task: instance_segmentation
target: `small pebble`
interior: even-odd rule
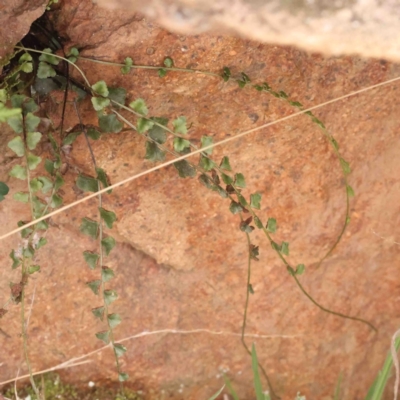
[[[147,48],[146,52],[149,56],[150,55],[154,54],[155,50],[153,47],[148,47],[150,48]]]

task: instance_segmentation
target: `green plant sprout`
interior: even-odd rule
[[[88,388],[84,389],[67,383],[62,380],[58,374],[52,373],[47,373],[40,376],[40,389],[46,400],[91,400],[95,399],[102,400],[141,400],[142,396],[137,392],[127,389],[125,390],[124,395],[116,390],[106,388],[94,384],[94,382],[89,382]],[[4,400],[21,399],[40,400],[30,386],[22,387],[17,389],[15,386],[6,389],[2,392]]]
[[[51,6],[54,4],[58,3],[58,0],[49,0],[48,5],[47,3],[46,9],[47,11],[51,10]]]
[[[259,368],[260,364],[258,360],[255,344],[253,342],[252,347],[250,354],[252,362],[252,366],[253,378],[254,389],[256,396],[256,400],[271,400],[271,396],[269,391],[264,391],[261,381],[258,368]],[[225,385],[229,392],[233,398],[233,400],[241,400],[234,388],[228,377],[224,375]],[[294,400],[306,400],[306,396],[301,396],[299,392],[298,392]]]

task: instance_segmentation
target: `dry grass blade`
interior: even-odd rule
[[[232,137],[230,137],[182,156],[153,167],[140,173],[131,176],[97,192],[87,196],[66,206],[61,207],[54,211],[42,217],[28,223],[21,227],[20,227],[0,236],[0,241],[27,228],[39,222],[54,216],[60,213],[76,206],[103,193],[133,181],[141,177],[156,171],[177,162],[206,151],[215,147],[220,146],[232,141],[236,140],[249,134],[291,119],[310,111],[312,111],[347,98],[369,91],[376,88],[381,87],[400,80],[400,76],[392,79],[367,87],[319,104],[289,115],[251,129],[247,130]]]

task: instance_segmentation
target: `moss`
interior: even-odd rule
[[[41,391],[44,386],[45,390],[45,399],[48,400],[101,400],[124,400],[124,397],[114,389],[102,387],[94,387],[83,390],[72,385],[62,382],[58,374],[52,373],[43,375],[40,379],[36,378],[36,381]],[[18,396],[24,398],[30,395],[30,400],[38,400],[32,388],[28,385],[18,389]],[[142,400],[139,394],[129,389],[125,388],[125,400]],[[10,387],[1,393],[8,399],[15,399],[14,387]]]

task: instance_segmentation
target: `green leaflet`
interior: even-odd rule
[[[40,122],[40,118],[34,115],[30,112],[25,116],[25,123],[26,131],[29,132],[34,132],[37,128]]]
[[[173,164],[174,166],[178,171],[179,176],[183,178],[196,176],[196,171],[195,167],[194,167],[185,160],[181,160],[181,161],[176,162]]]
[[[127,349],[124,345],[116,343],[114,345],[114,350],[117,356],[117,357],[121,357],[127,350]]]
[[[229,68],[228,67],[224,67],[223,69],[222,76],[223,80],[226,82],[230,79],[231,75],[231,72]]]
[[[212,145],[213,143],[213,138],[208,136],[202,136],[201,139],[201,148],[204,148]],[[208,149],[204,151],[205,154],[210,155],[212,154],[213,150],[212,146],[211,148]]]
[[[110,114],[108,115],[102,115],[98,118],[100,130],[103,132],[110,133],[117,133],[121,131],[123,127],[123,123],[117,119],[117,118],[115,114]]]
[[[10,176],[18,179],[25,180],[27,177],[27,173],[26,168],[20,165],[14,165],[9,174]]]
[[[230,205],[229,210],[230,210],[232,214],[237,214],[242,212],[243,211],[243,207],[238,203],[234,201],[232,201]]]
[[[52,180],[45,176],[40,176],[37,178],[41,183],[41,190],[43,194],[47,194],[52,188],[53,187],[53,183]]]
[[[109,342],[109,336],[110,332],[108,331],[102,331],[95,334],[95,335],[98,339],[102,340],[105,344],[108,344]]]
[[[167,139],[167,131],[161,126],[167,126],[168,122],[168,118],[154,117],[153,117],[149,119],[154,122],[154,123],[153,127],[149,129],[148,134],[149,137],[159,144],[161,144],[165,143]]]
[[[29,266],[27,270],[29,274],[32,274],[36,272],[40,271],[40,266],[38,265],[32,265],[30,266]]]
[[[289,256],[289,243],[287,242],[282,242],[281,247],[281,253],[287,256]]]
[[[303,264],[298,264],[295,270],[296,275],[302,275],[304,273],[305,269],[305,265]]]
[[[115,314],[115,313],[113,314],[109,314],[107,317],[109,325],[111,329],[115,328],[117,325],[121,323],[121,318],[119,314]]]
[[[88,251],[84,251],[83,254],[84,258],[88,265],[90,269],[94,269],[96,268],[99,257],[100,257],[99,254],[90,252]]]
[[[103,208],[99,208],[101,218],[102,218],[105,223],[107,227],[107,228],[112,229],[113,225],[117,218],[115,213],[111,211],[106,210]]]
[[[8,108],[2,103],[0,103],[0,122],[8,122],[9,118],[19,118],[20,115],[22,110],[19,108],[11,108],[13,109]]]
[[[122,74],[124,74],[124,75],[129,73],[133,64],[133,62],[132,58],[128,57],[126,59],[125,57],[124,64],[125,64],[121,69]]]
[[[187,134],[188,130],[186,124],[186,117],[182,116],[173,121],[174,132],[178,134],[182,134],[183,135]]]
[[[101,244],[106,255],[108,256],[113,248],[115,247],[116,243],[115,239],[113,237],[109,236],[103,239],[102,238]]]
[[[216,165],[213,160],[201,154],[199,162],[199,167],[206,171],[211,171],[215,166]]]
[[[102,280],[96,280],[85,283],[87,284],[87,285],[92,291],[95,295],[98,295],[99,293],[99,289],[102,282],[100,281]]]
[[[53,208],[57,208],[61,206],[63,201],[63,200],[59,195],[55,194],[51,197],[50,206]]]
[[[149,130],[154,126],[154,122],[150,119],[144,118],[139,118],[137,121],[137,130],[139,133],[143,133]]]
[[[120,372],[118,376],[120,382],[122,382],[128,380],[129,376],[127,373],[121,372]]]
[[[13,262],[11,268],[14,269],[18,267],[21,263],[21,259],[17,257],[16,258],[15,252],[13,249],[9,255]]]
[[[270,233],[275,233],[277,229],[277,222],[275,218],[269,218],[266,227],[267,231],[272,232]]]
[[[40,163],[42,159],[39,157],[31,153],[28,153],[27,157],[27,161],[29,170],[34,170]]]
[[[79,52],[77,48],[76,47],[72,47],[69,52],[68,55],[68,59],[73,63],[75,63],[77,60],[78,55],[79,57]]]
[[[148,111],[148,109],[144,100],[145,99],[139,98],[130,103],[129,106],[131,108],[138,113],[142,115],[147,115]]]
[[[117,292],[114,290],[105,290],[103,294],[104,295],[104,299],[107,305],[109,305],[113,303],[118,297]]]
[[[240,173],[236,173],[238,174],[235,174],[235,186],[242,188],[245,188],[246,186],[244,175]]]
[[[91,310],[93,315],[97,318],[101,320],[102,321],[104,317],[105,307],[103,306],[95,308],[94,308]]]
[[[36,192],[42,189],[43,185],[43,183],[37,178],[32,178],[30,182],[30,187],[32,191],[32,192]]]
[[[221,177],[224,183],[228,185],[231,185],[233,182],[233,178],[228,175],[227,175],[223,173],[221,173]]]
[[[80,174],[77,179],[76,184],[78,188],[85,192],[97,192],[99,189],[99,184],[97,180],[95,178],[81,174]]]
[[[109,92],[106,84],[104,80],[102,80],[97,82],[91,86],[94,92],[99,95],[103,97],[107,97],[109,94]]]
[[[110,104],[110,99],[106,98],[98,97],[92,97],[91,100],[93,107],[96,111],[100,111],[106,107]]]
[[[63,145],[71,145],[82,132],[78,131],[76,132],[71,132],[65,137],[64,137],[63,141]]]
[[[8,124],[16,133],[21,134],[23,131],[23,127],[21,111],[20,109],[19,113],[15,113],[15,115],[11,114],[9,118],[7,118],[7,122]],[[1,108],[2,106],[0,104],[0,111],[1,113]],[[0,122],[4,122],[6,121],[2,121]]]
[[[159,148],[157,144],[149,141],[147,141],[146,144],[146,150],[145,159],[147,159],[153,162],[162,161],[165,159],[165,152]]]
[[[169,68],[173,67],[174,63],[171,57],[166,57],[164,60],[164,66],[168,68]]]
[[[125,104],[126,96],[126,89],[125,89],[121,87],[116,87],[118,88],[109,88],[109,92],[108,97],[111,101],[111,102],[115,102],[123,105]],[[114,107],[120,108],[120,107],[114,104]]]
[[[101,133],[97,130],[94,128],[89,128],[87,131],[87,136],[93,140],[97,140],[101,137]]]
[[[45,62],[40,62],[39,65],[37,73],[37,77],[41,79],[43,79],[56,76],[56,72],[52,66]]]
[[[103,282],[107,282],[111,280],[115,275],[113,270],[111,268],[104,266],[103,265],[101,274],[102,276],[102,280]]]
[[[51,54],[52,52],[53,51],[49,48],[47,48],[43,50],[43,54],[40,55],[39,60],[40,61],[52,64],[53,65],[58,65],[60,60],[58,58]],[[45,54],[46,53],[48,54]]]
[[[98,230],[99,226],[97,222],[89,219],[85,217],[85,218],[82,219],[80,229],[81,233],[82,233],[93,238],[94,239],[96,239],[98,234]]]
[[[260,193],[254,193],[256,194],[251,194],[250,199],[250,206],[255,209],[260,210],[261,206],[260,201],[261,203],[261,197],[262,197]]]
[[[39,132],[28,132],[27,135],[27,145],[30,150],[34,150],[39,142],[42,136],[43,135]]]
[[[173,141],[174,150],[177,152],[181,152],[187,148],[191,147],[190,146],[190,141],[179,137],[175,137]]]
[[[98,167],[99,168],[96,168],[97,177],[98,181],[100,181],[104,188],[107,188],[109,186],[110,186],[109,180],[107,175],[103,169]],[[107,191],[108,194],[112,193],[112,189],[111,189]]]
[[[19,136],[17,136],[10,140],[7,145],[18,157],[22,157],[25,153],[24,145],[21,137]]]
[[[14,200],[25,203],[28,203],[29,199],[29,194],[27,193],[22,192],[18,192],[13,195]]]

